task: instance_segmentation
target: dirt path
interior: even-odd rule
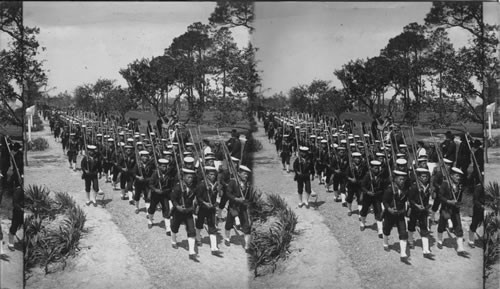
[[[151,229],[147,228],[146,214],[144,210],[136,215],[132,206],[120,199],[120,190],[114,190],[110,184],[100,180],[100,187],[105,193],[105,208],[101,207],[102,201],[97,208],[84,206],[85,198],[81,173],[70,171],[60,143],[54,143],[53,139],[44,132],[43,136],[50,140],[51,149],[40,154],[32,154],[28,171],[30,183],[45,184],[53,190],[69,191],[84,207],[88,215],[88,226],[93,228],[91,232],[82,242],[82,247],[86,245],[94,246],[88,250],[84,249],[69,268],[57,274],[49,275],[49,279],[34,279],[31,283],[33,288],[88,288],[246,288],[248,284],[248,274],[247,257],[243,249],[243,237],[233,234],[231,247],[225,247],[219,234],[219,247],[223,253],[222,258],[211,256],[208,234],[202,230],[203,244],[198,250],[200,263],[196,263],[188,259],[186,230],[182,225],[179,231],[178,241],[182,242],[177,250],[171,248],[170,239],[165,233],[161,211],[155,213],[155,226]],[[80,155],[77,162],[81,161]]]
[[[347,209],[335,202],[333,194],[325,192],[324,186],[319,186],[317,179],[312,182],[312,188],[319,194],[318,209],[297,208],[296,184],[293,180],[293,173],[288,174],[283,170],[273,144],[269,144],[261,124],[256,136],[262,143],[265,149],[257,154],[255,166],[256,174],[256,184],[266,191],[280,193],[296,211],[299,216],[298,229],[302,230],[302,234],[293,243],[294,249],[290,258],[284,265],[281,271],[274,275],[256,279],[251,287],[282,288],[298,285],[304,288],[332,288],[332,283],[337,288],[468,288],[482,288],[482,248],[471,249],[464,245],[469,254],[466,258],[457,256],[454,246],[454,242],[446,232],[444,236],[444,249],[436,249],[435,240],[431,237],[431,250],[435,256],[434,262],[423,258],[420,237],[416,232],[416,247],[410,253],[411,266],[404,265],[399,259],[397,231],[393,230],[389,241],[392,251],[384,252],[382,245],[382,240],[377,237],[376,229],[366,229],[363,233],[359,229],[358,215],[356,211],[351,217],[347,217]],[[463,216],[462,221],[467,241],[467,232],[471,217]],[[373,215],[367,216],[367,225],[374,223]],[[432,226],[432,234],[435,238],[437,226]]]
[[[323,216],[313,209],[298,208],[298,195],[296,191],[296,184],[293,180],[293,174],[282,170],[281,164],[276,153],[274,144],[270,144],[265,135],[261,123],[258,131],[253,136],[263,144],[263,149],[254,155],[254,174],[255,186],[265,192],[278,192],[294,210],[298,217],[297,231],[301,233],[291,244],[292,253],[287,261],[272,275],[257,278],[250,281],[250,288],[361,288],[361,279],[346,254],[341,250],[339,242],[325,224]]]
[[[8,234],[11,222],[10,218],[11,216],[11,212],[2,212],[1,216],[1,226],[4,238],[0,243],[0,288],[5,289],[17,289],[23,287],[23,258],[22,247],[17,247],[16,251],[10,251],[8,248]],[[11,199],[4,196],[3,202],[11,202]],[[18,230],[17,234],[20,238],[22,236],[22,232]]]

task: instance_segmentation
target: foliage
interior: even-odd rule
[[[24,260],[25,272],[36,266],[40,266],[44,268],[46,274],[51,272],[49,265],[57,263],[62,263],[64,269],[67,257],[74,256],[79,249],[78,245],[81,237],[86,232],[85,228],[86,216],[82,209],[79,207],[68,193],[55,193],[54,199],[50,198],[48,189],[37,186],[32,186],[26,191],[25,200],[26,208],[33,213],[25,218]],[[38,208],[42,204],[42,209]]]
[[[498,264],[500,257],[500,188],[498,182],[492,182],[485,189],[485,203],[486,211],[484,223],[484,234],[482,238],[484,251],[483,262],[483,287],[486,287],[486,282],[489,276]]]
[[[27,147],[28,151],[42,151],[46,150],[49,146],[48,141],[44,138],[40,137],[28,142],[27,143]]]
[[[220,25],[226,27],[236,27],[240,26],[248,28],[251,32],[253,29],[252,24],[254,17],[254,7],[252,1],[242,0],[244,1],[217,1],[217,5],[214,11],[210,16],[209,20],[212,25]]]
[[[330,87],[330,82],[322,80],[314,80],[308,85],[300,85],[291,88],[289,92],[289,101],[291,109],[301,112],[318,113],[328,116],[333,116],[338,118],[340,114],[348,110],[350,106],[345,95],[334,87]]]
[[[104,79],[100,78],[93,84],[84,84],[77,87],[74,93],[75,106],[85,111],[91,111],[100,114],[106,113],[111,114],[117,114],[124,117],[127,112],[137,107],[137,103],[129,97],[129,90],[125,89],[120,86],[115,85],[116,80]],[[61,95],[62,101],[68,96],[64,94]]]
[[[295,233],[295,229],[298,219],[292,209],[288,206],[283,198],[276,194],[267,194],[267,198],[264,202],[261,193],[253,203],[256,204],[252,208],[252,215],[256,221],[264,222],[272,217],[276,220],[268,224],[261,225],[269,228],[252,231],[252,240],[250,246],[250,267],[254,272],[255,277],[264,274],[264,269],[269,268],[274,272],[277,265],[278,261],[286,259],[290,251],[290,243]]]
[[[24,119],[15,113],[16,106],[24,107],[26,101],[29,105],[31,97],[35,95],[27,92],[33,92],[33,87],[37,88],[46,83],[46,76],[42,68],[42,62],[36,59],[40,46],[35,36],[39,33],[39,28],[35,27],[28,27],[23,25],[22,2],[0,2],[0,31],[2,39],[9,43],[2,46],[3,50],[0,50],[0,123],[11,123],[17,125],[22,125]]]

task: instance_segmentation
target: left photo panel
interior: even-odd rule
[[[252,153],[256,146],[252,136],[254,90],[258,81],[254,58],[255,48],[250,44],[252,4],[200,3],[174,2],[170,3],[24,2],[22,10],[24,40],[25,70],[22,79],[26,126],[25,139],[26,147],[24,195],[24,288],[247,288],[249,275],[248,261],[251,231],[245,192],[252,191]],[[239,11],[249,19],[241,24],[232,20],[240,16]]]
[[[24,29],[22,20],[23,16],[21,3],[12,3],[0,2],[0,288],[23,288],[23,183],[25,150],[23,141],[25,117],[24,110],[26,106],[25,93],[26,84],[43,81],[44,75],[39,69],[39,63],[33,59],[33,53],[37,53],[36,42],[30,36],[34,32]]]

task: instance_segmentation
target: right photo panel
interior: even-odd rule
[[[255,2],[252,44],[258,49],[255,57],[261,80],[257,92],[256,132],[252,135],[262,146],[253,156],[253,178],[259,197],[252,205],[252,238],[249,252],[250,288],[499,288],[499,220],[500,196],[498,183],[500,150],[499,110],[499,43],[498,39],[499,5],[493,2],[339,2],[291,3]]]

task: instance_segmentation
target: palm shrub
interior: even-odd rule
[[[498,263],[500,255],[500,214],[499,216],[500,208],[500,188],[497,182],[489,183],[485,190],[485,202],[486,212],[484,222],[484,234],[482,240],[484,250],[483,253],[483,288],[486,288],[487,280]]]
[[[86,232],[85,226],[86,216],[81,207],[77,205],[71,196],[65,192],[55,192],[53,200],[49,195],[49,189],[39,186],[31,186],[26,190],[25,197],[25,207],[33,213],[27,216],[24,223],[25,229],[24,252],[24,260],[25,272],[36,266],[44,268],[46,274],[50,273],[50,265],[57,263],[62,264],[64,270],[67,257],[74,256],[79,250],[79,241]]]
[[[259,276],[266,268],[270,268],[273,273],[279,261],[286,259],[290,251],[290,244],[295,233],[295,229],[298,219],[296,215],[283,198],[277,194],[268,194],[264,202],[262,196],[259,197],[260,206],[256,206],[261,210],[255,210],[254,213],[260,213],[265,217],[254,217],[254,219],[269,220],[269,222],[259,224],[260,227],[253,231],[250,246],[249,263],[255,277]]]

